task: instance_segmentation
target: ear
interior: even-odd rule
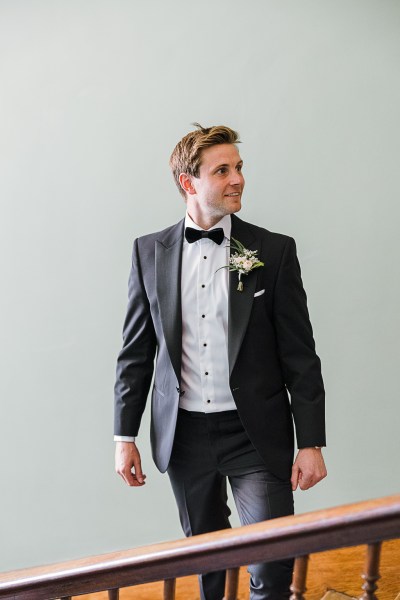
[[[179,176],[179,182],[183,190],[184,190],[186,194],[192,195],[196,194],[196,191],[193,185],[191,177],[185,173],[181,173]]]

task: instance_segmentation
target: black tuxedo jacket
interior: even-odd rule
[[[285,478],[290,475],[293,458],[293,419],[299,448],[325,445],[324,390],[320,364],[315,347],[294,239],[245,222],[232,214],[232,237],[239,240],[246,248],[258,251],[258,256],[265,265],[242,277],[244,292],[237,291],[237,272],[230,272],[228,347],[231,391],[243,424],[253,444],[272,473]],[[179,401],[182,339],[181,296],[180,290],[182,247],[184,236],[184,219],[177,224],[160,232],[137,238],[134,243],[129,288],[129,299],[123,334],[123,347],[118,358],[115,391],[115,435],[137,436],[154,371],[152,395],[151,438],[153,458],[160,471],[167,470],[172,449]]]

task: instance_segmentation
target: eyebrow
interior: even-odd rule
[[[213,168],[213,170],[216,169],[218,170],[219,169],[222,167],[227,167],[231,166],[227,163],[223,163],[223,164],[218,165]],[[241,160],[237,162],[235,166],[242,165],[243,165],[243,160]]]

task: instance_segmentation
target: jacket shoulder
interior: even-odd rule
[[[166,245],[172,244],[182,238],[183,231],[183,227],[184,219],[175,224],[164,229],[154,232],[137,237],[134,242],[137,244],[139,251],[146,249],[154,248],[155,242],[159,241]]]
[[[246,226],[249,230],[256,238],[260,238],[264,241],[277,247],[284,247],[290,241],[294,242],[294,238],[289,235],[277,232],[274,232],[265,228],[243,220],[235,216],[235,220],[241,223],[242,226]]]

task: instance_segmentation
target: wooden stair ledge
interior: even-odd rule
[[[11,600],[47,600],[51,598],[74,596],[168,579],[214,570],[233,568],[244,564],[271,561],[293,556],[299,557],[328,550],[365,544],[371,545],[386,540],[392,540],[400,537],[400,495],[387,497],[293,516],[279,518],[250,525],[124,551],[39,567],[0,574],[0,598]],[[354,570],[353,565],[347,560],[346,569]]]

